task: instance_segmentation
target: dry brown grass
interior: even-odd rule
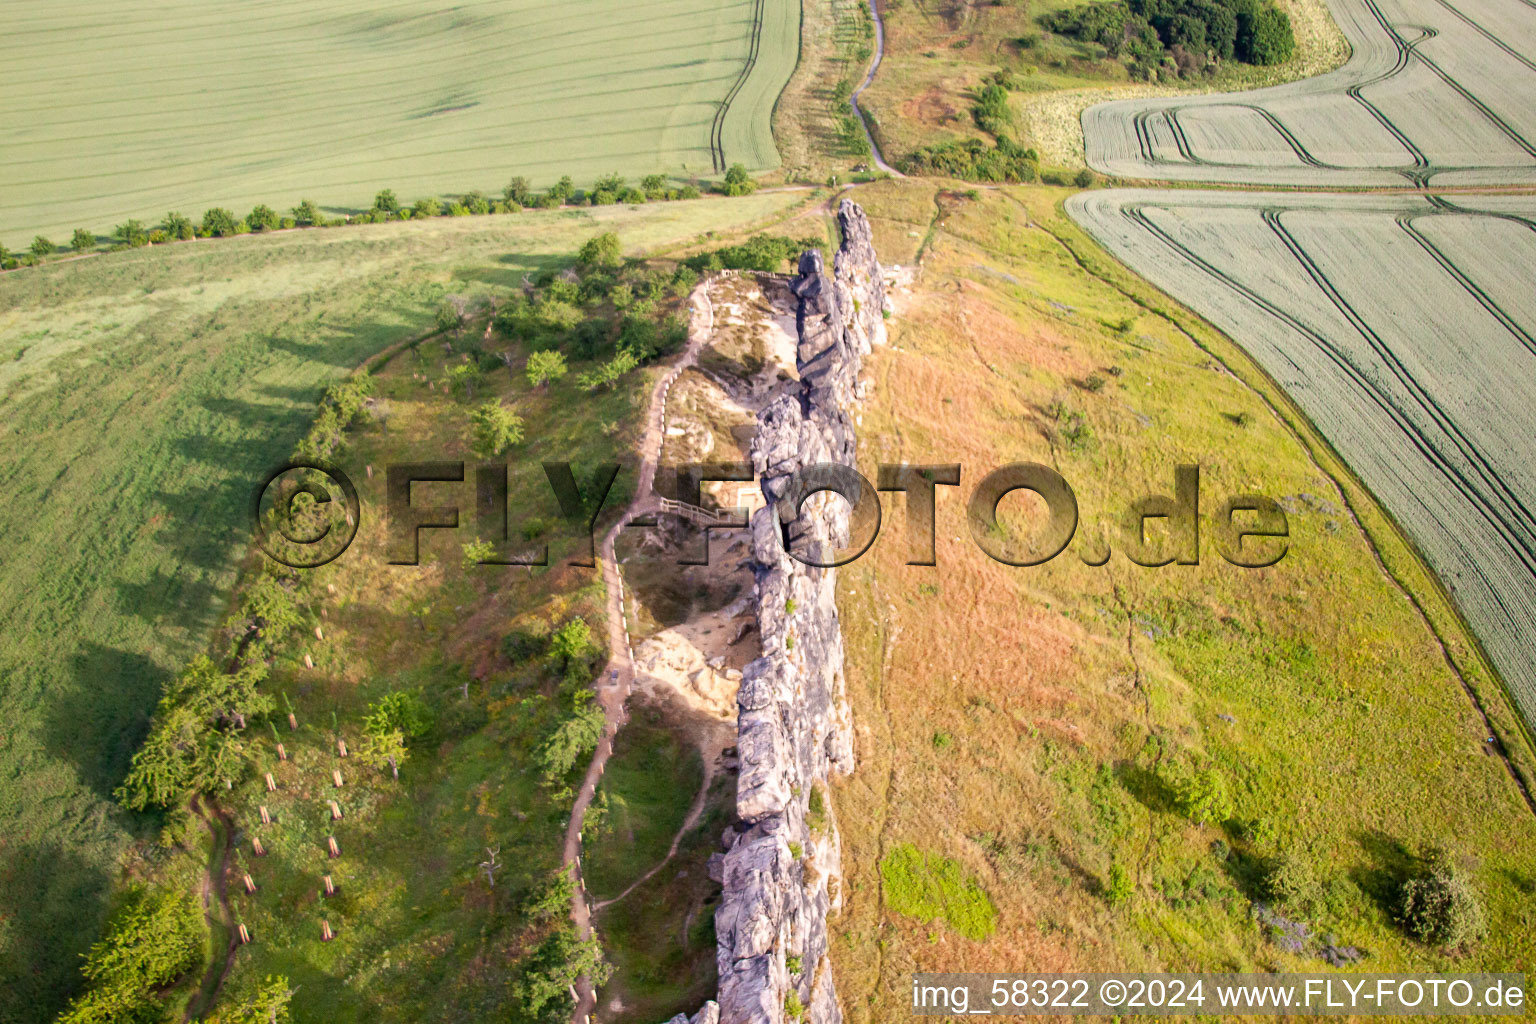
[[[1241,370],[1242,355],[1187,313],[1157,316],[1084,269],[1054,235],[1071,229],[1053,207],[1063,193],[1040,189],[935,199],[931,184],[888,182],[859,191],[880,236],[905,239],[918,211],[940,209],[915,289],[899,297],[890,345],[867,364],[875,391],[863,410],[860,462],[962,462],[962,487],[940,489],[936,568],[906,567],[897,501],[887,500],[884,536],[839,578],[859,767],[833,799],[845,842],[846,909],[832,924],[839,989],[851,1022],[889,1021],[901,1013],[906,974],[914,970],[1193,969],[1315,969],[1320,962],[1279,952],[1248,918],[1252,858],[1294,848],[1335,884],[1338,905],[1312,920],[1370,951],[1369,970],[1432,966],[1437,956],[1396,931],[1377,896],[1398,849],[1436,841],[1479,856],[1478,881],[1496,924],[1466,969],[1498,969],[1529,960],[1536,937],[1519,879],[1536,877],[1536,823],[1483,743],[1478,722],[1422,620],[1377,567],[1368,538],[1342,512],[1293,515],[1291,553],[1271,570],[1239,570],[1218,559],[1207,532],[1200,566],[1142,569],[1116,554],[1105,568],[1085,566],[1079,554],[1101,538],[1119,547],[1119,515],[1132,497],[1171,491],[1175,463],[1199,462],[1204,510],[1234,491],[1342,497],[1333,480],[1253,389],[1220,366],[1185,330]],[[1055,465],[1075,488],[1084,519],[1067,553],[1042,568],[1012,569],[986,558],[969,537],[961,503],[984,472],[1011,460]],[[899,841],[954,858],[981,879],[998,908],[998,932],[984,943],[889,912],[876,864]],[[1197,827],[1167,807],[1155,773],[1161,758],[1209,761],[1231,787],[1238,817],[1266,818],[1279,835],[1250,848],[1215,827]],[[1137,887],[1129,905],[1111,909],[1100,889],[1113,863],[1128,869]],[[1094,434],[1086,445],[1065,440],[1061,407],[1081,415]],[[1218,836],[1243,851],[1225,866],[1207,851]],[[1214,894],[1189,897],[1188,886],[1209,875]],[[1093,371],[1109,377],[1099,392],[1079,384]],[[1370,501],[1346,482],[1345,493],[1363,510]]]

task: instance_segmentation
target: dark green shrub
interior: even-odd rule
[[[1441,853],[1430,854],[1421,873],[1404,882],[1399,893],[1397,916],[1407,930],[1422,942],[1450,949],[1460,949],[1482,938],[1486,932],[1486,916],[1472,879]]]

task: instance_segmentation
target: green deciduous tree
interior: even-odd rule
[[[279,226],[279,218],[276,212],[270,207],[264,204],[258,204],[246,218],[246,222],[251,231],[256,232],[275,229]]]
[[[584,390],[594,391],[614,386],[620,378],[640,364],[634,352],[627,349],[621,349],[607,362],[593,370],[578,376],[577,382]]]
[[[35,236],[30,246],[30,250],[33,255],[40,259],[49,255],[56,251],[56,245],[50,240],[43,236],[39,235]]]
[[[164,219],[164,228],[166,233],[170,238],[178,240],[188,240],[194,238],[197,230],[189,217],[174,211],[167,214]]]
[[[1252,38],[1247,59],[1255,65],[1272,65],[1282,63],[1294,55],[1295,41],[1289,17],[1286,13],[1271,5],[1265,5],[1259,11],[1254,21]]]
[[[578,266],[584,270],[601,269],[614,269],[622,265],[622,246],[616,233],[605,232],[590,239],[582,245],[577,257]]]
[[[476,361],[457,363],[447,373],[443,382],[456,396],[472,400],[476,389],[483,381],[484,373]]]
[[[478,457],[489,460],[497,457],[513,445],[522,442],[524,435],[524,420],[511,410],[502,406],[499,401],[490,400],[477,407],[471,414],[471,446]]]
[[[114,228],[114,237],[122,244],[132,247],[139,247],[149,244],[149,231],[141,221],[131,219]]]
[[[531,352],[527,362],[526,373],[530,386],[539,387],[564,377],[568,371],[565,357],[561,352],[554,350]]]
[[[291,213],[297,226],[314,226],[320,222],[321,216],[319,209],[313,201],[306,199],[291,209]]]
[[[79,228],[74,231],[71,241],[71,248],[79,254],[94,248],[97,243],[95,233],[83,228]]]
[[[521,176],[514,176],[502,191],[503,198],[509,204],[515,204],[519,206],[525,206],[530,205],[532,194],[528,180]]]
[[[1184,766],[1176,767],[1170,774],[1169,783],[1181,811],[1195,824],[1218,823],[1232,816],[1233,807],[1224,776],[1213,766]]]
[[[372,210],[390,215],[396,214],[400,208],[400,204],[393,190],[387,188],[378,192],[375,197]]]
[[[740,196],[749,194],[755,191],[756,184],[751,178],[744,164],[737,163],[732,165],[727,171],[723,182],[720,188],[721,192],[729,196]]]
[[[244,226],[231,212],[223,208],[213,208],[206,211],[201,222],[200,233],[205,237],[226,237],[234,235],[240,232]]]

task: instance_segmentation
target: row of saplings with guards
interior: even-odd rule
[[[1162,759],[1154,774],[1131,770],[1121,779],[1128,788],[1144,788],[1143,799],[1178,812],[1197,825],[1218,827],[1223,834],[1209,845],[1212,856],[1228,878],[1251,899],[1250,915],[1274,945],[1288,953],[1318,958],[1336,967],[1363,960],[1367,953],[1313,928],[1312,921],[1347,923],[1362,914],[1361,898],[1373,901],[1414,939],[1456,957],[1472,952],[1487,932],[1486,914],[1469,866],[1439,846],[1412,851],[1386,836],[1374,835],[1366,846],[1378,863],[1372,868],[1331,877],[1319,871],[1305,851],[1283,844],[1272,822],[1262,817],[1239,818],[1222,772],[1213,762],[1173,754]],[[1237,893],[1218,873],[1201,863],[1186,877],[1160,880],[1159,888],[1176,910],[1186,902],[1204,902]],[[1128,903],[1137,890],[1128,870],[1117,861],[1111,867],[1101,892],[1112,905]],[[1093,791],[1101,797],[1114,788],[1106,765]],[[1095,798],[1096,806],[1114,801]]]
[[[515,213],[525,209],[551,209],[569,206],[631,205],[699,198],[702,194],[697,183],[676,184],[663,174],[648,175],[632,186],[622,175],[610,174],[598,179],[590,189],[578,189],[567,175],[545,190],[535,190],[524,176],[513,177],[497,197],[475,189],[446,199],[434,195],[403,204],[392,189],[379,190],[370,209],[343,216],[327,217],[313,200],[303,200],[284,214],[266,204],[259,204],[243,217],[223,207],[209,208],[198,222],[177,211],[168,212],[160,223],[148,225],[134,218],[116,226],[109,238],[111,252],[200,238],[221,238],[267,231],[449,217]],[[0,270],[36,265],[62,250],[59,244],[39,234],[25,251],[13,253],[0,244]],[[748,195],[758,187],[743,165],[735,164],[712,190],[728,196]],[[96,251],[102,242],[93,230],[76,228],[67,246],[76,254]]]
[[[217,799],[282,755],[276,723],[295,731],[299,723],[286,694],[273,694],[265,685],[274,661],[310,630],[322,638],[310,577],[269,561],[239,596],[210,653],[198,656],[165,687],[146,736],[114,796],[125,809],[160,814],[162,846],[196,848],[194,810],[201,800]],[[203,965],[207,925],[192,893],[169,885],[142,882],[124,893],[102,939],[91,946],[81,970],[87,986],[60,1018],[61,1024],[98,1024],[160,1021],[165,1017],[164,990]],[[431,714],[418,694],[403,691],[385,695],[368,710],[360,743],[350,753],[354,762],[383,776],[397,776],[413,742],[430,728]],[[361,412],[369,388],[366,377],[340,382],[326,391],[312,428],[295,449],[296,458],[329,458],[344,444],[343,431]],[[217,1024],[251,1024],[286,1021],[292,992],[286,979],[273,976],[248,992],[236,994],[205,1020]]]

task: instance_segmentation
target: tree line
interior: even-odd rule
[[[174,210],[153,226],[132,218],[116,226],[109,237],[109,252],[199,238],[220,238],[268,231],[442,217],[517,213],[524,209],[548,209],[566,206],[597,206],[697,199],[703,194],[697,183],[673,184],[665,174],[646,175],[634,186],[617,173],[602,176],[588,189],[578,189],[570,176],[564,176],[546,190],[535,190],[524,176],[513,177],[497,197],[475,190],[447,198],[431,196],[404,205],[391,188],[379,190],[370,209],[342,217],[326,217],[315,202],[305,199],[284,214],[262,203],[242,217],[224,207],[209,208],[198,221]],[[0,271],[35,265],[60,251],[58,244],[39,234],[25,251],[13,253],[0,243]],[[711,190],[726,196],[748,195],[758,187],[744,165],[734,164]],[[98,250],[101,239],[89,229],[75,229],[68,246],[76,255]]]

